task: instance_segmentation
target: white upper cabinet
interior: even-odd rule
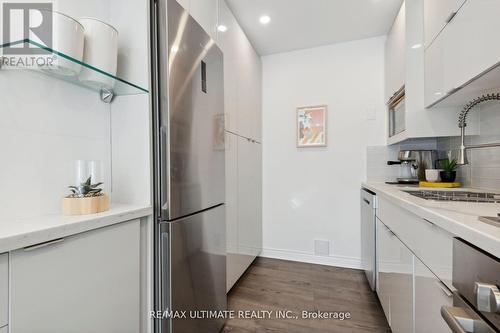
[[[453,19],[442,31],[426,50],[425,55],[425,100],[427,108],[434,105],[453,106],[465,105],[471,97],[476,97],[485,91],[490,90],[499,86],[497,82],[481,82],[484,73],[495,66],[500,62],[500,44],[492,41],[491,37],[493,33],[500,30],[500,21],[498,17],[500,10],[500,0],[467,0]],[[457,96],[464,96],[458,99]]]
[[[425,38],[425,47],[428,47],[445,26],[448,23],[452,20],[460,8],[466,0],[424,0],[424,16]]]
[[[217,38],[217,32],[218,0],[189,0],[189,11],[192,16],[214,40]]]
[[[177,0],[178,3],[186,9],[189,13],[203,28],[211,37],[215,40],[217,36],[217,30],[218,0]]]
[[[8,276],[8,254],[0,254],[0,327],[4,326],[8,324],[8,283],[9,279]]]
[[[189,4],[190,0],[177,0],[178,3],[182,5],[185,9],[189,10]]]
[[[219,20],[217,25],[223,26],[228,30],[224,31],[218,31],[218,43],[224,54],[224,75],[225,113],[227,114],[226,125],[226,129],[251,139],[261,142],[261,103],[262,71],[261,59],[254,49],[229,8],[224,0],[219,1]]]
[[[391,96],[404,85],[405,81],[405,4],[404,2],[387,37],[385,48],[386,53],[385,58],[386,77],[385,96],[385,100],[388,101]]]

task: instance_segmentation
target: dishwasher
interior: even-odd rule
[[[367,279],[372,290],[374,291],[376,286],[376,220],[377,198],[375,193],[363,187],[361,190],[361,253],[361,259],[362,267],[365,272]]]

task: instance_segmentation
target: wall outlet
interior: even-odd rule
[[[330,254],[330,241],[326,240],[322,240],[316,239],[314,242],[314,246],[315,252],[314,250],[315,255],[322,256],[329,256]]]

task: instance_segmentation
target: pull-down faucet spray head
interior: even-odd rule
[[[484,95],[473,100],[466,105],[462,111],[459,117],[459,127],[461,130],[461,144],[457,161],[457,165],[464,165],[468,164],[467,155],[467,149],[478,148],[496,147],[500,146],[499,144],[487,144],[471,146],[465,146],[465,129],[467,125],[466,121],[469,111],[476,106],[481,103],[493,100],[500,100],[500,93],[495,94],[490,94]]]

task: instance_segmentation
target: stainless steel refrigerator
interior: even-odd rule
[[[193,313],[201,316],[207,313],[193,311],[215,311],[226,310],[226,296],[225,173],[223,55],[213,40],[176,0],[155,0],[151,2],[153,103],[155,211],[155,310],[166,311],[186,311],[187,319],[180,318],[174,319],[165,317],[156,321],[157,333],[217,333],[224,326],[224,319],[189,319]]]

